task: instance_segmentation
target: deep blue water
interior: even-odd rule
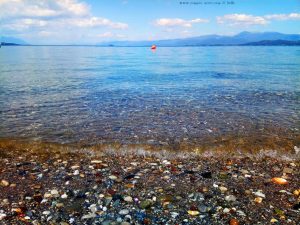
[[[277,136],[294,134],[290,138],[294,138],[299,134],[300,100],[300,47],[252,47],[193,47],[159,48],[154,52],[146,48],[134,47],[130,48],[78,47],[1,47],[0,52],[0,137],[22,137],[64,143],[81,141],[91,143],[116,142],[133,143],[179,143],[183,141],[196,143],[209,136],[261,134]]]

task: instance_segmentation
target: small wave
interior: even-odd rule
[[[281,149],[261,149],[257,151],[250,151],[246,149],[228,149],[227,147],[219,148],[214,147],[205,149],[201,146],[187,149],[185,148],[174,151],[170,149],[157,148],[150,145],[122,145],[118,143],[108,144],[97,144],[88,146],[80,143],[72,144],[65,144],[19,139],[2,139],[0,141],[0,156],[4,157],[8,157],[15,154],[17,151],[20,154],[32,154],[44,156],[55,153],[62,154],[83,154],[88,157],[93,157],[106,155],[115,156],[130,156],[135,155],[141,157],[152,157],[170,159],[177,159],[213,158],[217,159],[238,158],[250,158],[259,160],[265,158],[272,158],[284,161],[291,161],[300,160],[300,154],[299,147],[295,146],[287,152]]]

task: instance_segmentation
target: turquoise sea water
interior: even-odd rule
[[[273,137],[284,137],[291,140],[295,144],[299,143],[300,91],[300,47],[195,47],[159,48],[155,51],[140,47],[125,48],[85,47],[5,47],[0,48],[0,138],[24,138],[62,143],[82,142],[87,143],[109,143],[113,142],[170,145],[175,145],[183,142],[199,144],[207,137],[263,135]]]

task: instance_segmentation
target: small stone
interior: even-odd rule
[[[294,148],[295,154],[296,154],[300,153],[300,148],[296,146],[294,146]]]
[[[36,202],[40,203],[43,199],[42,195],[40,194],[34,194],[33,198]]]
[[[24,213],[23,209],[19,208],[14,208],[10,211],[15,212],[19,214],[20,214]]]
[[[89,206],[89,210],[93,213],[96,213],[97,209],[97,208],[96,204],[93,204]]]
[[[286,167],[283,169],[283,173],[289,174],[293,173],[293,169]]]
[[[212,178],[212,173],[209,171],[205,172],[202,172],[201,175],[203,178],[208,178],[206,179]]]
[[[224,208],[223,210],[223,214],[224,213],[226,214],[230,212],[230,209],[228,208]]]
[[[108,177],[112,180],[116,180],[118,178],[116,176],[112,175],[111,175]]]
[[[64,204],[62,203],[57,203],[56,206],[58,208],[63,208],[64,206]]]
[[[4,187],[5,187],[9,186],[9,182],[3,179],[3,181],[2,179],[0,185]]]
[[[99,197],[100,198],[104,198],[106,196],[104,194],[100,194]]]
[[[282,210],[278,209],[274,209],[274,213],[279,216],[283,216],[284,214],[284,212]]]
[[[236,219],[232,219],[229,221],[229,225],[239,225],[239,221]]]
[[[165,180],[169,180],[170,178],[170,176],[164,176],[163,179]]]
[[[125,209],[121,210],[119,212],[120,215],[125,215],[129,214],[129,210]]]
[[[0,213],[0,221],[6,218],[7,215],[3,213]]]
[[[123,199],[127,202],[133,202],[133,198],[131,196],[127,196]]]
[[[92,213],[82,216],[81,220],[82,219],[91,219],[96,217],[96,214]]]
[[[219,186],[218,185],[214,183],[213,186],[214,188],[218,188]]]
[[[273,218],[269,221],[272,223],[277,223],[279,221],[277,219]]]
[[[236,201],[236,197],[233,195],[229,195],[225,197],[225,200],[228,201],[232,201],[232,202]]]
[[[169,161],[165,160],[164,159],[162,163],[166,165],[170,165],[171,163]]]
[[[293,193],[295,196],[299,196],[300,194],[300,189],[296,190],[294,190]]]
[[[198,208],[198,209],[201,213],[205,213],[210,211],[210,208],[204,205],[200,205]]]
[[[275,177],[271,179],[272,182],[277,184],[284,185],[288,183],[289,182],[285,179],[280,177]]]
[[[251,191],[250,190],[246,190],[245,193],[245,194],[250,195],[251,193]]]
[[[51,198],[52,197],[51,193],[45,193],[44,196],[44,198]]]
[[[258,192],[254,192],[254,195],[258,197],[265,198],[265,194],[264,194],[260,191],[256,191]]]
[[[127,188],[134,188],[134,184],[130,183],[123,185]]]
[[[54,190],[50,190],[52,191],[50,192],[53,197],[58,197],[59,196],[59,192],[55,189],[52,189]]]
[[[103,162],[100,160],[93,160],[92,159],[91,164],[101,164]]]
[[[121,225],[130,225],[130,223],[128,222],[122,222]]]
[[[249,171],[244,169],[242,169],[239,171],[243,174],[249,174]]]
[[[240,216],[245,217],[246,215],[243,211],[239,210],[238,209],[237,214]]]
[[[206,187],[203,187],[202,190],[202,192],[206,193],[207,192],[210,190]]]
[[[107,206],[111,203],[112,199],[112,197],[106,197],[105,200],[105,205]]]
[[[75,170],[73,174],[75,176],[79,175],[80,174],[79,170]]]
[[[75,166],[71,166],[72,171],[73,170],[75,170],[81,167],[77,165],[73,165]]]
[[[220,191],[223,193],[225,193],[228,189],[225,187],[221,186],[220,188],[219,186]]]
[[[65,222],[60,222],[60,225],[69,225],[69,223]]]
[[[200,212],[195,210],[188,210],[188,214],[192,216],[196,216],[200,214]]]
[[[175,212],[171,212],[171,214],[172,218],[176,218],[179,214],[180,213]]]
[[[148,200],[145,200],[141,202],[140,205],[141,208],[144,209],[150,208],[152,204],[152,201]]]
[[[65,199],[69,196],[65,193],[62,195],[61,196],[62,199]]]
[[[253,200],[257,203],[261,203],[263,199],[264,198],[258,197],[257,197]]]
[[[220,172],[219,174],[219,178],[225,180],[229,178],[228,174],[225,172]]]
[[[43,211],[42,215],[43,214],[44,215],[48,215],[52,212],[48,211]]]

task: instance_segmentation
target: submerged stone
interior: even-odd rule
[[[143,209],[147,209],[151,207],[152,205],[152,201],[148,200],[145,200],[140,203],[140,207]]]

